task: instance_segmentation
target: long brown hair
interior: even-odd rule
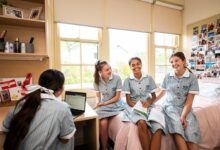
[[[170,59],[175,56],[181,59],[181,60],[186,62],[186,58],[183,52],[175,52],[177,53],[173,53],[170,57]],[[189,70],[189,72],[193,73],[192,72],[186,65],[184,67]]]
[[[23,101],[24,101],[24,103],[21,108],[19,112],[14,115],[10,123],[9,127],[9,131],[6,136],[6,138],[4,144],[4,150],[15,150],[19,149],[20,144],[27,134],[29,130],[31,122],[36,114],[36,113],[40,108],[42,100],[40,96],[41,90],[39,89],[27,95],[19,100],[16,105],[15,110],[19,104]],[[39,85],[48,89],[50,89],[54,91],[55,92],[63,88],[64,82],[64,76],[62,72],[55,70],[50,69],[45,71],[40,75],[39,81]]]
[[[102,69],[104,65],[108,65],[107,61],[98,60],[95,65],[94,79],[94,81],[96,85],[99,85],[100,76],[99,73]]]

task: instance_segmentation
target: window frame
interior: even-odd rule
[[[75,66],[79,66],[80,70],[80,87],[74,88],[69,88],[64,90],[71,90],[73,89],[85,91],[86,90],[92,90],[89,88],[83,88],[83,72],[82,68],[85,67],[94,67],[95,63],[93,64],[83,64],[82,61],[82,45],[80,44],[84,43],[93,44],[97,44],[98,47],[97,52],[97,59],[99,59],[100,50],[102,41],[101,40],[102,28],[94,27],[97,28],[98,28],[98,40],[82,39],[78,38],[71,38],[61,37],[60,34],[60,24],[63,24],[61,23],[57,23],[56,26],[57,35],[55,41],[56,39],[56,53],[54,62],[57,62],[55,63],[54,64],[55,68],[61,70],[62,66],[70,66],[68,67]],[[62,41],[67,42],[79,42],[80,48],[80,63],[78,64],[62,64],[61,59],[61,43]],[[76,24],[71,24],[74,25]]]
[[[167,70],[168,71],[168,67],[172,66],[170,65],[172,64],[157,65],[156,62],[156,49],[159,48],[164,49],[165,51],[166,56],[165,57],[167,56],[168,52],[167,53],[168,49],[173,49],[173,52],[176,52],[180,47],[180,36],[179,34],[165,33],[158,32],[154,32],[153,40],[154,50],[155,55],[154,57],[155,61],[154,66],[155,74],[154,72],[155,76],[155,80],[156,84],[158,82],[156,78],[156,73],[157,75],[156,70],[156,68],[161,66],[166,67],[166,72]],[[176,36],[175,40],[175,44],[174,46],[160,45],[156,45],[155,39],[156,37],[155,33],[168,34]],[[165,73],[166,74],[168,72]]]

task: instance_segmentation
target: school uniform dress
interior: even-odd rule
[[[123,93],[128,94],[130,94],[131,98],[132,101],[136,103],[136,102],[140,100],[143,101],[147,101],[148,98],[150,98],[150,94],[156,91],[156,85],[152,77],[151,76],[144,73],[142,73],[142,75],[141,79],[137,79],[132,75],[129,76],[131,77],[126,78],[123,85]],[[158,129],[163,129],[162,125],[156,122],[150,121],[149,121],[144,117],[132,111],[132,107],[130,107],[127,103],[123,105],[125,106],[124,114],[122,116],[122,121],[130,121],[136,124],[139,120],[145,120],[148,125],[151,129],[151,130],[154,134]],[[148,108],[149,112],[149,116],[150,114],[150,109],[156,106],[153,104]]]
[[[96,85],[94,82],[94,88],[96,92],[100,92],[101,94],[101,102],[105,102],[111,99],[115,96],[117,91],[121,91],[122,87],[122,83],[121,79],[118,75],[112,74],[112,75],[109,80],[110,81],[105,82],[102,78],[101,80],[100,78],[99,85]],[[99,119],[105,118],[117,115],[123,110],[123,108],[121,104],[121,100],[119,99],[117,102],[107,105],[96,108],[95,110],[99,117]]]
[[[41,93],[41,98],[43,99],[41,103],[41,105],[30,125],[29,131],[21,143],[19,147],[19,150],[48,150],[63,149],[61,150],[68,149],[74,149],[74,139],[72,138],[76,130],[70,110],[67,104],[58,100],[54,95],[44,94],[46,93]],[[21,108],[23,104],[23,102],[21,102],[17,107],[16,109],[13,108],[8,114],[3,122],[3,123],[2,127],[3,131],[8,132],[10,123],[13,117]],[[65,139],[70,139],[70,141],[66,144],[62,144],[59,140],[58,138]]]
[[[186,141],[196,143],[198,144],[200,140],[200,132],[199,127],[195,113],[194,115],[192,108],[191,110],[188,114],[186,118],[187,125],[186,129],[183,128],[180,119],[186,100],[187,94],[189,93],[194,94],[198,94],[199,92],[199,88],[197,78],[191,73],[190,73],[187,68],[186,70],[182,77],[181,78],[177,78],[174,71],[166,75],[162,84],[162,89],[166,90],[167,96],[165,101],[162,105],[163,111],[165,114],[166,125],[166,129],[165,132],[168,133],[177,133],[181,135],[185,140]]]

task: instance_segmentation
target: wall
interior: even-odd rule
[[[190,56],[190,52],[191,50],[189,48],[190,43],[187,42],[189,37],[187,34],[186,29],[187,29],[187,25],[191,24],[206,18],[211,17],[215,15],[220,13],[220,0],[185,0],[185,2],[183,14],[183,48],[185,51],[187,56],[189,57]]]
[[[91,1],[87,0],[54,0],[54,21],[58,23],[66,23],[99,27],[103,29],[101,46],[100,48],[99,57],[106,60],[109,60],[109,40],[108,38],[109,34],[107,29],[111,28],[118,29],[130,30],[135,31],[146,32],[150,33],[149,47],[149,51],[147,59],[148,61],[148,68],[147,72],[154,76],[155,69],[154,65],[154,59],[153,34],[155,32],[171,33],[176,34],[182,35],[182,11],[170,8],[160,6],[145,2],[141,0],[95,0]],[[178,4],[182,6],[183,0],[178,0]],[[170,3],[174,3],[174,0],[165,0]],[[54,50],[59,51],[59,46]],[[57,68],[59,68],[59,64],[57,64]]]

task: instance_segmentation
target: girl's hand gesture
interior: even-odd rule
[[[181,119],[181,123],[184,129],[187,127],[186,117],[182,115],[181,114],[181,118],[179,119]]]

